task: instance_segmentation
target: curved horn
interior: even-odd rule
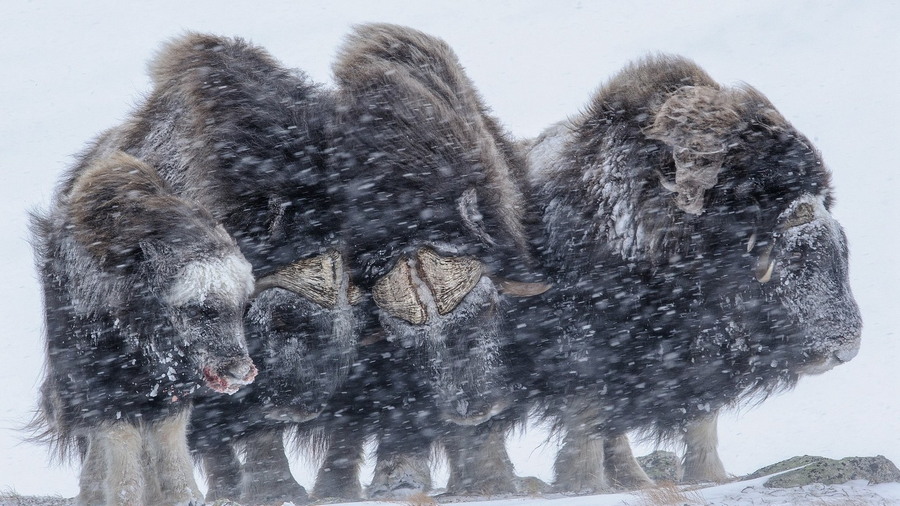
[[[405,257],[401,259],[393,269],[375,283],[372,290],[372,295],[376,305],[392,316],[409,322],[416,325],[425,323],[427,316],[426,308],[419,299],[411,275],[410,268]]]
[[[442,257],[430,249],[424,248],[418,251],[419,268],[425,280],[431,289],[439,314],[444,315],[452,311],[475,286],[484,272],[483,264],[478,260],[467,257]]]
[[[342,283],[343,267],[342,256],[336,251],[330,249],[327,253],[295,262],[273,273],[258,280],[255,287],[254,296],[268,289],[278,287],[294,292],[326,308],[332,308],[337,305]],[[348,299],[351,304],[359,303],[362,294],[358,288],[348,283]]]
[[[542,294],[552,288],[552,285],[546,283],[528,282],[522,282],[496,277],[491,277],[497,288],[502,293],[514,297],[529,297]]]
[[[774,270],[775,261],[771,256],[773,249],[772,245],[758,258],[755,270],[755,276],[757,281],[764,284],[770,281]]]
[[[676,169],[674,185],[664,185],[677,193],[676,205],[689,214],[700,214],[703,210],[704,192],[715,185],[724,161],[728,143],[740,124],[741,118],[733,106],[734,99],[732,93],[707,86],[685,86],[674,92],[659,109],[652,124],[645,132],[647,138],[659,140],[672,147]]]

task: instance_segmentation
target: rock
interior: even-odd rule
[[[638,462],[649,477],[657,483],[668,482],[674,483],[678,481],[682,475],[681,462],[677,455],[672,452],[657,450],[650,454],[637,458]]]
[[[764,486],[770,488],[785,488],[801,486],[817,483],[826,484],[841,484],[853,480],[866,480],[871,484],[891,482],[900,482],[900,470],[889,460],[883,456],[869,457],[850,457],[839,460],[835,460],[816,456],[803,456],[792,458],[771,466],[765,467],[749,475],[744,479],[752,479],[800,467],[802,468],[774,476],[765,482]]]
[[[550,485],[536,477],[530,476],[526,477],[516,477],[516,484],[518,493],[531,496],[540,496],[544,494],[549,493],[552,489],[551,485]]]
[[[824,460],[830,460],[822,457],[805,455],[791,458],[775,464],[764,467],[742,478],[748,480],[786,471]]]

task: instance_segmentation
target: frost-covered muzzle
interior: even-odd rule
[[[802,335],[808,360],[800,372],[804,374],[819,374],[855,357],[859,350],[862,324],[860,312],[850,288],[848,273],[848,249],[843,229],[825,207],[822,198],[808,195],[794,201],[780,218],[780,226],[775,235],[770,264],[767,269],[770,273],[772,291]]]
[[[202,374],[207,386],[217,392],[231,394],[236,393],[240,387],[252,383],[257,375],[257,370],[250,357],[245,355],[241,357],[226,359],[217,359],[207,360],[202,369]]]
[[[196,363],[198,374],[208,387],[217,392],[233,394],[242,386],[253,382],[258,372],[249,355],[243,328],[243,312],[254,285],[250,264],[239,254],[235,253],[222,258],[191,262],[179,272],[166,300],[172,311],[173,328],[184,349],[188,350]]]

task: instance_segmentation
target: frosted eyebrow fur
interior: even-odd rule
[[[173,306],[182,306],[190,302],[195,303],[203,303],[209,295],[214,293],[219,297],[237,306],[243,304],[245,300],[253,290],[254,282],[251,265],[241,256],[233,254],[222,258],[191,262],[182,269],[177,276],[177,280],[166,298],[167,302]]]

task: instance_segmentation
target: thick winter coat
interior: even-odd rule
[[[859,347],[862,320],[848,284],[846,236],[830,212],[833,201],[829,172],[813,145],[784,119],[761,93],[747,86],[721,87],[696,65],[680,57],[652,56],[629,66],[596,93],[584,114],[550,128],[533,143],[528,153],[530,176],[542,222],[539,250],[556,289],[546,300],[551,312],[531,340],[537,353],[543,413],[576,435],[557,460],[558,480],[564,488],[582,488],[596,470],[584,470],[586,439],[622,434],[631,429],[676,430],[725,406],[794,386],[799,375],[821,372],[855,357]]]
[[[207,210],[234,240],[250,264],[259,283],[245,320],[249,351],[260,371],[255,384],[231,396],[202,395],[196,398],[190,439],[210,478],[209,498],[244,496],[253,501],[267,502],[271,494],[289,499],[305,499],[305,490],[292,480],[277,489],[268,480],[268,462],[252,461],[242,471],[234,445],[256,437],[263,445],[280,438],[284,428],[316,417],[345,379],[355,355],[357,335],[356,306],[362,294],[351,285],[338,232],[341,216],[334,187],[337,174],[328,170],[327,126],[335,111],[332,93],[314,84],[300,71],[286,69],[265,51],[242,40],[189,33],[165,45],[150,65],[153,88],[124,123],[102,135],[94,150],[100,153],[119,149],[154,167],[172,191]]]
[[[354,282],[371,295],[375,306],[366,323],[364,341],[372,343],[360,349],[360,359],[341,401],[334,404],[334,423],[329,425],[332,445],[316,484],[317,495],[351,497],[358,494],[356,472],[366,431],[375,431],[380,448],[371,494],[388,496],[429,488],[428,468],[420,462],[428,456],[432,440],[448,424],[470,425],[485,422],[508,407],[512,397],[501,349],[508,331],[506,316],[509,296],[533,295],[546,287],[529,280],[530,259],[522,219],[523,191],[514,174],[524,172],[524,162],[481,100],[452,50],[442,40],[408,28],[381,23],[359,26],[344,42],[334,66],[339,114],[334,139],[335,166],[341,169],[341,186],[347,205],[342,231],[353,266]]]
[[[217,392],[231,393],[252,381],[257,372],[248,355],[242,321],[243,312],[254,287],[250,264],[243,258],[235,242],[205,209],[174,191],[149,165],[101,143],[92,147],[66,175],[49,211],[32,215],[32,230],[38,270],[44,293],[47,357],[40,407],[34,426],[63,453],[78,449],[83,459],[79,504],[170,503],[202,499],[195,483],[185,438],[187,419],[196,392],[205,386]]]

